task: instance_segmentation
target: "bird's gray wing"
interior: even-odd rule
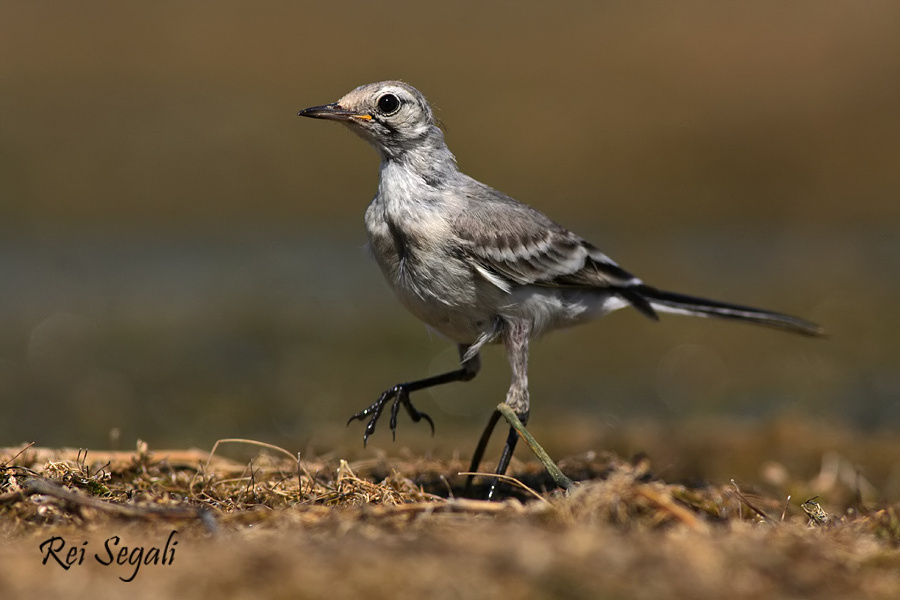
[[[508,292],[514,285],[534,285],[568,287],[628,287],[641,284],[640,280],[623,269],[592,245],[553,221],[540,212],[490,188],[481,188],[474,192],[470,190],[466,209],[459,214],[454,223],[454,233],[460,241],[462,249],[480,274],[493,284]]]
[[[643,282],[622,268],[595,247],[555,222],[539,211],[472,180],[478,187],[468,189],[465,209],[459,212],[453,223],[453,231],[460,244],[460,250],[480,276],[492,284],[508,293],[517,285],[533,285],[555,287],[606,288],[623,298],[643,314],[653,319],[659,318],[652,305],[641,292]]]

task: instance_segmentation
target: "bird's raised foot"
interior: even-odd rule
[[[375,402],[365,409],[351,416],[348,421],[348,425],[355,420],[363,421],[371,415],[364,432],[364,447],[370,435],[374,433],[377,422],[380,418],[387,403],[393,400],[391,408],[389,425],[391,429],[393,438],[396,439],[397,416],[402,405],[414,423],[424,419],[429,423],[433,436],[435,431],[433,420],[428,414],[415,408],[410,399],[407,384],[397,384],[383,393]]]

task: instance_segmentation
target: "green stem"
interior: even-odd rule
[[[498,404],[498,410],[509,423],[525,441],[535,455],[545,467],[547,471],[558,487],[565,489],[568,493],[574,486],[573,481],[563,474],[559,468],[543,448],[527,430],[512,408],[504,403]]]

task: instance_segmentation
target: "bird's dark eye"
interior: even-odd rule
[[[377,106],[379,110],[383,115],[387,116],[391,115],[399,110],[401,104],[399,99],[393,94],[388,93],[381,96],[377,101]]]

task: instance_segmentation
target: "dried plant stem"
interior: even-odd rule
[[[298,460],[299,455],[295,457],[292,453],[278,446],[254,440],[237,438],[227,438],[217,440],[209,454],[206,465],[206,467],[209,467],[210,462],[215,454],[217,449],[220,444],[229,443],[233,443],[257,446],[269,449],[285,455],[294,463]]]

